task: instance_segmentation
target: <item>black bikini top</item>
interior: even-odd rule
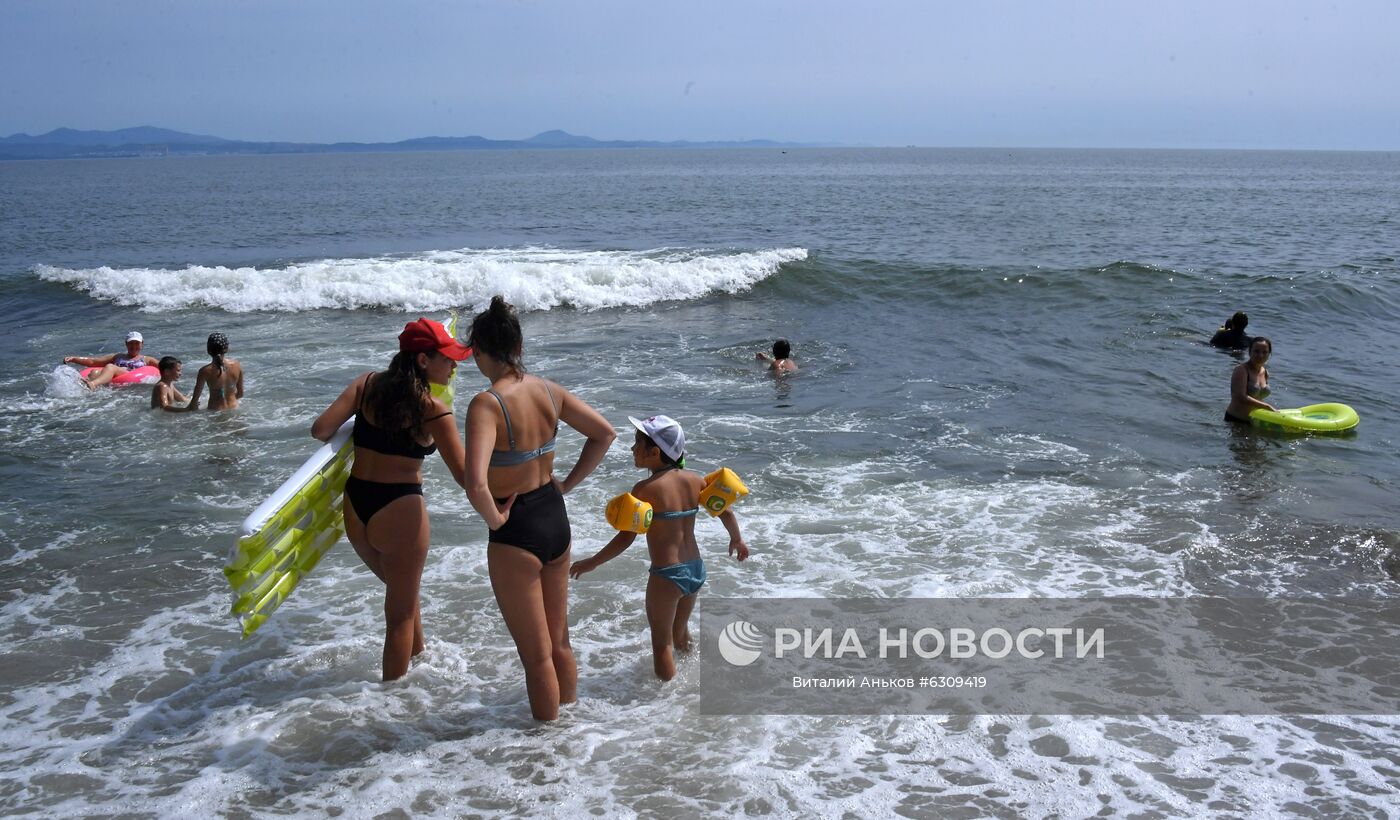
[[[363,410],[364,395],[367,391],[369,376],[367,376],[361,386],[360,395],[357,401],[357,411],[352,429],[352,439],[354,446],[363,448],[386,455],[391,455],[421,460],[437,451],[436,443],[426,446],[419,444],[407,435],[407,430],[397,431],[393,434],[370,422],[365,418]],[[452,413],[448,412],[423,421],[431,421]]]

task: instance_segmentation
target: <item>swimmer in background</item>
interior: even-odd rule
[[[1250,345],[1248,360],[1234,368],[1231,379],[1231,401],[1225,412],[1225,421],[1249,424],[1249,414],[1256,409],[1276,410],[1274,406],[1262,400],[1270,394],[1268,383],[1268,371],[1265,364],[1271,355],[1272,345],[1269,339],[1261,336],[1253,339]]]
[[[158,366],[158,359],[142,354],[143,340],[142,334],[136,331],[131,331],[125,336],[126,353],[99,357],[65,356],[62,363],[100,369],[79,380],[90,390],[111,382],[117,375],[145,366]]]
[[[208,336],[206,349],[212,360],[210,364],[205,365],[198,371],[195,386],[186,410],[198,410],[201,394],[207,385],[209,392],[208,409],[212,411],[234,409],[244,394],[243,372],[239,361],[224,358],[229,346],[227,336],[219,331]]]
[[[1244,332],[1249,320],[1246,314],[1241,311],[1235,313],[1226,322],[1213,336],[1210,341],[1210,345],[1221,348],[1237,350],[1241,350],[1250,347],[1251,338]]]
[[[175,383],[181,377],[182,363],[179,359],[173,356],[166,356],[159,360],[160,380],[153,388],[151,398],[151,408],[164,410],[168,412],[183,412],[189,408],[176,406],[176,402],[184,403],[188,401],[187,397],[180,393]]]
[[[791,345],[786,339],[779,339],[772,345],[772,355],[759,351],[754,358],[758,360],[768,362],[770,371],[776,374],[795,372],[799,369],[791,357]]]
[[[631,491],[636,498],[652,505],[655,511],[646,535],[651,564],[646,590],[645,610],[650,629],[655,674],[662,680],[671,680],[676,673],[673,649],[689,653],[692,644],[687,624],[706,574],[694,532],[698,500],[706,484],[702,475],[684,468],[685,435],[679,424],[667,416],[660,415],[641,420],[628,416],[637,433],[631,449],[635,467],[651,471],[651,475],[636,484]],[[622,530],[596,554],[573,564],[569,574],[576,579],[622,553],[633,543],[638,533]],[[732,509],[726,509],[718,516],[730,535],[728,553],[742,563],[750,554]]]

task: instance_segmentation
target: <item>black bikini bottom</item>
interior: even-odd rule
[[[1225,421],[1237,424],[1243,424],[1247,425],[1252,423],[1247,419],[1242,419],[1231,414],[1227,411],[1224,415],[1224,419]]]
[[[490,531],[489,541],[518,547],[532,553],[543,565],[552,562],[568,550],[571,540],[571,531],[563,497],[553,481],[527,493],[519,494],[511,508],[505,525],[499,529]],[[504,503],[506,499],[498,499],[496,503]]]
[[[418,483],[385,483],[370,481],[350,476],[345,483],[344,494],[362,523],[367,525],[372,517],[385,506],[396,499],[408,495],[422,495],[422,485]]]

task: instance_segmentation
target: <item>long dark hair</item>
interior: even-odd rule
[[[365,402],[372,410],[375,425],[384,430],[391,436],[417,440],[422,437],[423,407],[431,393],[426,370],[418,364],[418,352],[401,351],[395,355],[387,369],[371,378],[366,388]]]
[[[227,351],[229,345],[227,337],[223,332],[215,332],[210,334],[207,341],[206,349],[220,373],[224,372],[224,355]]]
[[[523,375],[526,371],[522,358],[523,334],[515,309],[499,294],[492,298],[489,308],[474,317],[466,343],[478,352],[482,352],[504,363],[518,375]]]

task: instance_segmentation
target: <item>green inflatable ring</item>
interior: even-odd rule
[[[1249,416],[1251,424],[1267,430],[1292,433],[1343,433],[1354,429],[1359,423],[1359,415],[1348,405],[1337,403],[1322,403],[1294,409],[1283,409],[1275,412],[1262,409],[1253,410]]]

